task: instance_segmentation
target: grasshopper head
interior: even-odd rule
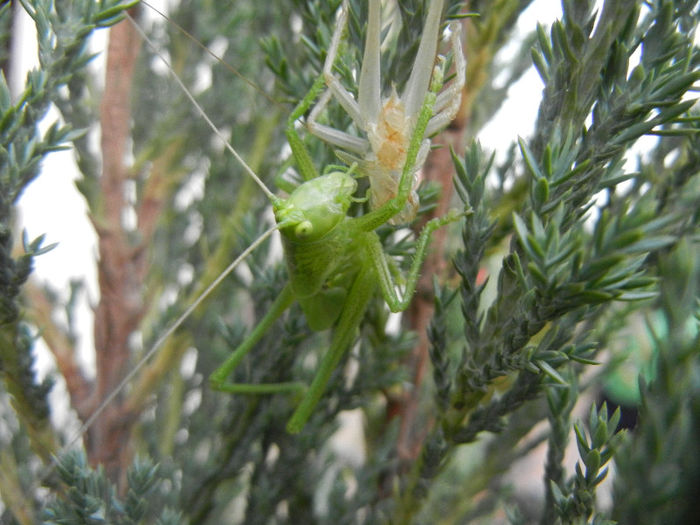
[[[278,223],[282,225],[280,230],[291,242],[313,242],[321,239],[345,218],[348,209],[353,201],[353,195],[356,191],[357,183],[351,175],[345,172],[335,171],[308,181],[299,186],[288,198],[280,201],[275,207],[275,216]]]

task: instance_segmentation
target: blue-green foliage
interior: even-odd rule
[[[42,68],[28,76],[25,91],[13,101],[0,78],[0,302],[0,361],[4,389],[12,395],[12,411],[4,395],[0,418],[10,422],[0,440],[13,454],[0,455],[1,522],[28,523],[23,514],[52,523],[490,523],[505,511],[513,523],[684,523],[693,518],[690,495],[700,476],[695,448],[700,426],[699,278],[700,270],[700,120],[695,104],[700,56],[694,41],[700,6],[693,0],[605,1],[597,13],[593,1],[563,0],[563,17],[548,27],[534,27],[509,60],[498,52],[514,42],[513,27],[530,1],[470,1],[465,50],[469,64],[462,130],[469,144],[452,152],[457,197],[473,211],[450,237],[452,272],[434,278],[434,314],[428,330],[429,384],[420,389],[412,428],[406,429],[400,413],[415,370],[410,368],[416,338],[405,320],[398,332],[386,331],[388,314],[381,301],[371,302],[358,334],[358,342],[340,367],[302,434],[290,436],[283,427],[298,400],[282,396],[229,396],[207,389],[204,381],[263,315],[288,279],[275,245],[265,243],[166,344],[167,362],[157,361],[109,406],[123,416],[124,439],[134,456],[153,458],[93,470],[81,453],[62,453],[55,467],[48,458],[67,438],[49,422],[48,383],[36,384],[32,370],[33,331],[24,322],[18,295],[31,270],[32,258],[46,249],[41,239],[25,241],[22,255],[13,254],[13,208],[24,187],[38,175],[42,156],[73,143],[82,177],[77,183],[94,217],[101,207],[100,155],[82,133],[98,119],[84,40],[92,29],[114,23],[126,2],[52,2],[23,0],[38,26]],[[151,231],[135,229],[128,238],[135,246],[147,239],[144,306],[137,330],[146,347],[229,262],[267,228],[266,199],[214,139],[170,78],[156,70],[154,52],[144,45],[133,78],[131,128],[133,159],[130,174],[138,210],[145,196],[157,196],[161,212]],[[339,3],[315,0],[273,3],[189,0],[170,13],[173,20],[208,46],[223,47],[223,59],[264,89],[265,96],[199,49],[172,24],[142,22],[188,86],[194,84],[206,62],[212,81],[196,94],[207,112],[268,185],[290,190],[298,180],[287,154],[282,131],[286,115],[310,87],[322,67]],[[298,308],[292,308],[235,371],[245,383],[311,380],[329,335],[311,332]],[[532,65],[544,83],[540,105],[534,132],[528,137],[503,136],[504,160],[473,140],[501,106],[505,92]],[[653,349],[655,374],[642,383],[638,426],[627,433],[618,430],[619,411],[592,402],[629,343]],[[384,52],[385,80],[400,87],[410,72],[426,2],[399,1],[402,31]],[[362,52],[367,2],[352,0],[347,35],[335,72],[351,90]],[[541,499],[509,487],[511,466],[545,443],[548,452],[534,483],[541,488]],[[343,411],[358,408],[363,416],[361,446],[337,452],[331,439]],[[410,234],[385,227],[377,230],[385,249],[403,269],[414,247]],[[600,508],[596,498],[613,459],[616,463],[612,509]],[[339,163],[330,148],[304,134],[316,167]],[[346,111],[332,103],[321,118],[336,128],[355,132]],[[35,127],[52,101],[66,119],[41,135]],[[428,183],[420,188],[422,215],[440,200],[440,189]],[[572,473],[563,466],[567,449],[580,458]],[[631,158],[632,147],[652,137],[647,150]],[[9,32],[9,6],[0,10],[3,32]],[[449,17],[459,12],[459,2],[446,2]],[[141,378],[158,377],[143,392]],[[159,302],[163,290],[176,301]],[[364,213],[359,202],[348,213]]]

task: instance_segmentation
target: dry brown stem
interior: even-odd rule
[[[138,36],[131,24],[125,21],[111,28],[107,57],[105,87],[101,108],[102,151],[103,167],[100,181],[102,201],[93,219],[99,238],[98,282],[100,289],[100,300],[95,311],[95,344],[97,373],[94,399],[96,405],[115,389],[123,377],[130,358],[129,339],[138,327],[143,314],[142,288],[145,268],[143,243],[135,247],[124,227],[123,219],[126,209],[125,186],[130,174],[125,162],[130,134],[131,110],[130,106],[132,75],[140,44]],[[119,479],[122,462],[128,454],[124,449],[131,427],[132,417],[124,412],[120,404],[116,401],[103,411],[88,432],[86,446],[92,464],[103,464],[108,475],[113,479]]]

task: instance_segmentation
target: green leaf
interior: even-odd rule
[[[531,57],[536,70],[544,83],[547,84],[550,82],[550,78],[547,64],[541,53],[534,48],[531,48]]]
[[[588,442],[585,436],[585,432],[582,430],[581,426],[578,422],[574,424],[574,430],[576,435],[577,441],[577,445],[579,449],[579,453],[580,457],[584,457],[590,449]]]
[[[556,382],[562,385],[568,385],[567,381],[553,368],[547,362],[540,360],[535,360],[536,366],[544,373],[551,378]]]
[[[624,292],[616,297],[616,300],[624,301],[628,302],[645,300],[657,298],[659,292],[655,291],[639,292]]]
[[[600,473],[597,477],[593,480],[592,485],[596,486],[600,484],[607,476],[609,470],[606,466]]]
[[[617,297],[612,293],[604,291],[598,290],[582,290],[576,297],[580,299],[587,303],[595,304],[605,302]]]
[[[594,448],[593,450],[589,451],[583,459],[585,465],[587,470],[586,475],[587,480],[591,481],[597,473],[601,465],[601,461],[600,452]]]
[[[132,0],[120,3],[99,12],[94,16],[93,20],[104,27],[111,25],[121,20],[121,16],[124,11],[138,4],[140,0]]]
[[[569,355],[569,358],[574,361],[578,362],[582,364],[593,365],[599,365],[602,363],[601,362],[583,357],[578,355],[572,354],[573,355]]]
[[[607,420],[602,415],[599,419],[597,426],[592,437],[592,446],[595,448],[602,448],[607,441],[608,437],[608,433]]]
[[[529,235],[529,232],[524,222],[516,212],[513,212],[512,216],[514,225],[516,229],[517,234],[522,244],[527,243],[527,239]]]
[[[527,243],[532,252],[531,251],[531,255],[534,254],[536,260],[540,260],[545,257],[545,253],[542,247],[535,236],[532,234],[527,234]]]
[[[554,481],[550,480],[550,488],[556,504],[562,507],[566,504],[567,499],[564,495],[559,487]]]
[[[540,210],[547,201],[549,197],[549,185],[547,179],[543,178],[539,178],[536,182],[534,187],[533,196],[533,203],[536,210]]]
[[[4,72],[0,70],[0,110],[5,111],[12,106],[12,100],[9,88],[6,81]]]
[[[531,175],[536,181],[544,177],[533,154],[524,140],[519,136],[518,141],[522,156]]]
[[[644,237],[630,246],[623,247],[620,251],[624,253],[645,253],[654,252],[667,247],[673,244],[677,241],[677,237],[672,235],[658,235],[660,236],[648,237]]]
[[[610,271],[625,260],[625,255],[617,253],[604,256],[594,260],[582,268],[581,269],[578,274],[578,278],[584,281],[594,282],[606,275]]]
[[[527,266],[529,272],[535,280],[539,282],[542,288],[549,286],[549,281],[548,277],[544,274],[534,262],[530,262]]]
[[[538,23],[536,28],[537,36],[538,43],[542,53],[547,63],[551,64],[553,60],[553,54],[550,42],[549,36],[547,35],[545,27],[542,24]]]
[[[609,427],[615,431],[617,428],[619,424],[621,417],[621,412],[620,407],[617,407],[614,412],[613,415],[609,418],[608,423]]]

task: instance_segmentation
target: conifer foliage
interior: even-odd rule
[[[230,395],[210,390],[207,379],[265,314],[288,278],[275,242],[263,243],[145,362],[141,358],[174,321],[271,222],[269,204],[238,163],[224,149],[125,15],[128,10],[253,170],[281,193],[299,184],[283,133],[287,116],[321,73],[341,1],[297,0],[286,2],[180,0],[163,19],[150,6],[127,0],[20,0],[0,6],[0,388],[0,524],[163,523],[514,523],[518,524],[691,523],[695,516],[693,492],[700,484],[700,175],[700,114],[697,108],[700,54],[696,41],[700,4],[694,0],[562,0],[562,17],[552,24],[521,28],[529,0],[446,1],[445,18],[463,24],[467,79],[457,119],[434,142],[425,167],[417,222],[400,229],[387,225],[377,231],[397,277],[409,264],[420,225],[454,207],[471,210],[456,226],[436,235],[412,305],[395,331],[380,296],[369,306],[353,344],[301,434],[289,435],[284,425],[299,400],[289,395]],[[97,236],[99,298],[93,300],[94,328],[73,324],[84,284],[74,282],[66,302],[51,284],[32,279],[33,261],[52,248],[42,236],[30,240],[16,220],[16,207],[29,183],[48,176],[41,160],[58,149],[72,149],[80,175],[76,183]],[[249,383],[311,381],[332,332],[312,332],[299,308],[292,308],[263,337],[236,372],[236,380]],[[384,2],[383,91],[400,90],[410,74],[428,2]],[[497,153],[479,144],[479,131],[493,120],[507,97],[518,98],[517,81],[534,67],[544,85],[539,99],[518,100],[539,109],[532,134],[520,137],[503,132]],[[5,79],[12,64],[13,9],[27,11],[36,25],[40,66],[27,75],[21,92],[12,94]],[[365,0],[349,0],[350,17],[334,74],[352,91],[361,62],[368,11]],[[76,428],[56,428],[49,394],[57,382],[65,383]],[[110,26],[104,82],[96,78],[87,39]],[[330,147],[302,131],[315,167],[341,164]],[[93,330],[95,371],[84,370],[77,352],[82,331]],[[56,364],[44,380],[34,373],[38,338],[43,338]],[[357,133],[345,110],[331,102],[320,122]],[[636,426],[623,431],[615,404],[628,404],[638,412]],[[61,120],[39,127],[50,104],[59,109]],[[525,472],[519,466],[532,458],[539,468]],[[360,198],[348,213],[366,213]],[[455,61],[444,44],[448,69]]]

